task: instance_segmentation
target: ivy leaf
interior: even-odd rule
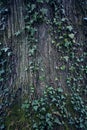
[[[63,64],[60,68],[61,70],[65,70],[66,66],[64,65]]]
[[[55,44],[56,43],[53,39],[52,42],[52,44]]]
[[[2,124],[0,128],[2,130],[5,128],[4,124]]]
[[[55,77],[55,81],[59,80],[57,79],[59,78]]]
[[[2,51],[6,52],[10,49],[7,47],[4,48],[0,50],[4,50]]]
[[[82,19],[85,21],[87,21],[87,17],[86,17]]]
[[[36,112],[38,110],[38,106],[34,106],[33,108]]]
[[[43,0],[37,0],[37,2],[42,3],[43,3]]]
[[[74,38],[74,34],[72,32],[70,35],[69,33],[69,36],[72,40]]]
[[[68,62],[69,57],[68,56],[64,56],[65,61]]]
[[[61,21],[64,22],[66,21],[66,18],[62,18]]]
[[[43,8],[40,10],[44,15],[47,14],[47,9]]]
[[[60,125],[61,125],[61,123],[57,117],[54,121],[56,123]]]
[[[0,77],[0,81],[1,83],[4,79]]]
[[[0,71],[0,75],[4,73],[6,71],[2,70]]]
[[[25,67],[25,71],[29,70],[27,69],[29,68]]]
[[[58,92],[61,92],[62,94],[63,90],[63,89],[59,87],[58,90]]]
[[[67,26],[67,28],[70,32],[71,31],[73,30],[72,26]]]
[[[30,30],[31,29],[30,26],[29,27],[27,24],[26,29]]]
[[[32,4],[31,8],[33,9],[31,10],[34,10],[36,6],[35,4]]]
[[[34,123],[33,126],[34,129],[37,128],[37,123]]]
[[[11,52],[8,52],[8,56],[11,56]]]
[[[15,34],[16,36],[20,35],[21,31],[18,30]]]

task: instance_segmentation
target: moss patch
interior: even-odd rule
[[[19,130],[19,129],[23,130],[27,130],[27,126],[29,129],[28,122],[28,121],[25,116],[25,112],[17,105],[15,105],[10,109],[9,110],[5,120],[6,129],[9,130]]]

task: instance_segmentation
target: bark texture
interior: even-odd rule
[[[26,34],[24,31],[17,37],[16,38],[16,34],[20,31],[25,27],[24,16],[24,6],[25,8],[24,1],[22,0],[13,0],[12,2],[11,0],[10,9],[11,11],[9,16],[8,17],[8,25],[7,30],[4,35],[4,43],[12,49],[13,55],[12,59],[11,59],[15,66],[14,67],[14,72],[11,77],[10,86],[12,86],[14,90],[20,87],[21,87],[23,91],[23,93],[29,93],[30,89],[30,86],[32,83],[36,90],[38,95],[40,95],[45,87],[46,85],[55,87],[60,86],[66,91],[66,84],[65,86],[66,74],[67,72],[56,71],[56,66],[60,66],[61,62],[59,59],[60,55],[54,47],[53,48],[52,42],[52,38],[50,34],[48,32],[50,27],[45,24],[45,23],[38,25],[37,30],[38,30],[37,33],[38,40],[39,42],[37,46],[38,50],[35,57],[35,64],[39,62],[39,69],[33,73],[31,73],[29,66],[30,61],[34,59],[29,58],[29,51],[28,44],[29,44],[26,38]],[[76,6],[76,1],[74,0],[62,0],[62,3],[64,7],[66,16],[68,17],[77,31],[76,34],[77,41],[83,42],[84,40],[84,36],[82,26],[83,28],[82,21],[82,15],[80,12],[80,9],[78,9],[79,11],[77,11]],[[49,8],[47,6],[48,10],[48,19],[51,17]],[[57,77],[58,79],[55,78]]]

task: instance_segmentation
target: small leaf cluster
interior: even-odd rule
[[[8,16],[9,13],[8,6],[9,1],[7,1],[1,0],[0,3],[0,36],[5,29],[6,29]]]

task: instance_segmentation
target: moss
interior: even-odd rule
[[[7,130],[13,130],[17,129],[26,130],[24,129],[28,130],[24,127],[28,126],[27,123],[28,125],[28,121],[25,116],[25,112],[17,105],[15,105],[10,109],[9,109],[8,113],[5,119],[5,123]]]
[[[69,94],[67,97],[66,103],[66,107],[69,113],[70,112],[72,116],[73,118],[75,116],[75,112],[73,108],[73,105],[71,103],[71,96]]]
[[[67,124],[67,123],[64,124],[65,130],[69,130],[69,128]]]

